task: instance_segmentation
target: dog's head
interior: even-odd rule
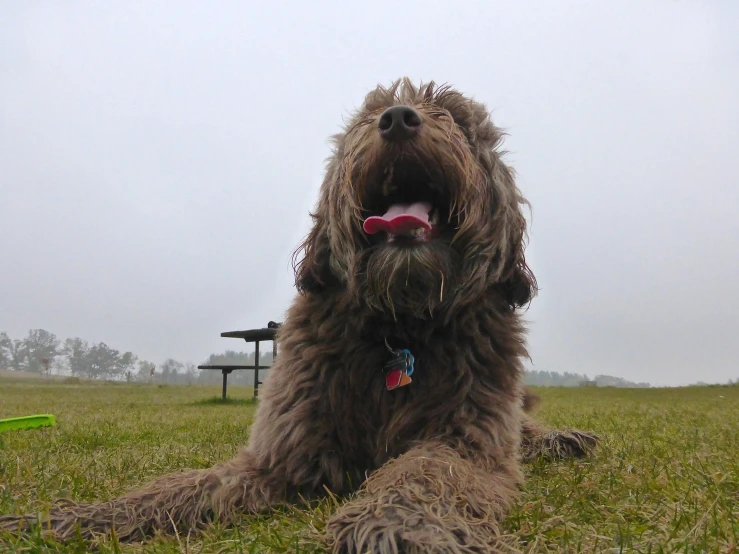
[[[527,203],[515,184],[512,170],[501,160],[502,132],[492,124],[485,106],[448,87],[436,87],[434,82],[416,87],[406,78],[387,88],[380,86],[368,94],[363,105],[348,124],[344,133],[334,137],[335,147],[323,182],[311,232],[296,252],[305,251],[302,260],[295,265],[297,287],[302,293],[347,292],[374,310],[423,317],[473,304],[484,293],[494,288],[512,309],[526,304],[537,290],[535,280],[523,257],[527,226],[521,207]]]

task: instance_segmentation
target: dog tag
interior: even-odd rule
[[[392,390],[409,384],[413,381],[410,376],[414,370],[414,359],[409,350],[406,349],[402,350],[392,350],[393,357],[383,366],[386,373],[386,386],[387,390]]]
[[[400,369],[396,369],[391,371],[386,374],[386,386],[387,390],[392,390],[399,387],[401,380],[401,376],[405,373]]]
[[[403,370],[407,369],[408,365],[408,359],[406,355],[399,351],[394,351],[393,357],[384,364],[384,371],[388,372],[396,369]]]

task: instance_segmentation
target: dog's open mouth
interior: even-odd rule
[[[388,168],[384,173],[380,184],[369,198],[370,216],[365,219],[363,229],[368,235],[378,235],[384,232],[388,242],[401,243],[415,243],[428,241],[438,235],[440,229],[441,213],[444,209],[443,192],[444,188],[440,179],[433,176],[426,167],[415,161],[401,161]]]
[[[382,216],[371,216],[364,221],[364,230],[369,234],[375,234],[386,231],[388,238],[388,242],[396,241],[400,236],[406,239],[429,240],[438,222],[438,213],[434,212],[432,205],[427,202],[419,201],[410,203],[393,203]]]

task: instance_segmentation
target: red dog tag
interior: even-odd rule
[[[410,384],[412,381],[411,377],[407,374],[407,371],[399,369],[396,369],[391,371],[386,374],[386,386],[387,390],[391,390]]]

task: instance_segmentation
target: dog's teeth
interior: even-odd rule
[[[425,234],[426,232],[424,228],[414,228],[408,230],[404,232],[399,235],[390,233],[387,234],[387,241],[391,242],[395,241],[398,236],[410,237],[415,238],[425,238]]]

